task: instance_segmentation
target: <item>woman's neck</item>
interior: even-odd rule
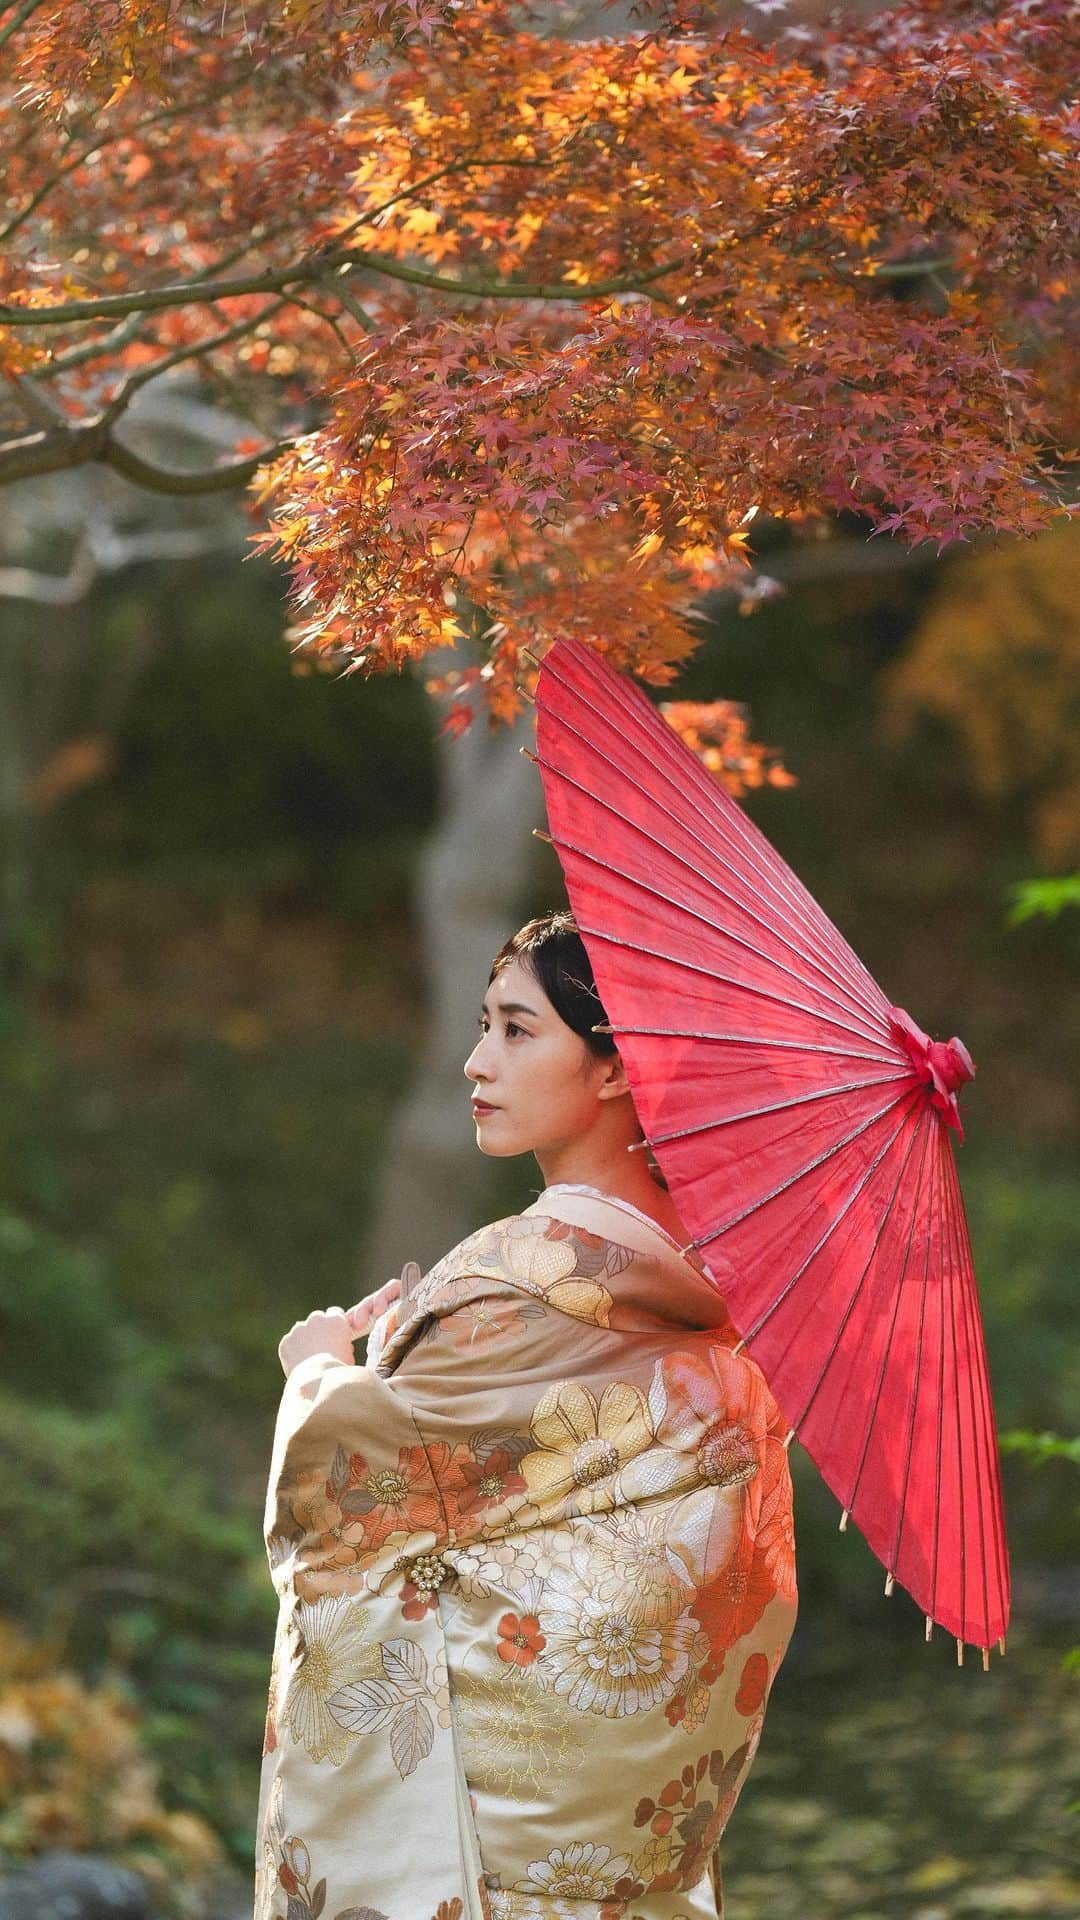
[[[540,1167],[546,1187],[562,1184],[585,1186],[631,1204],[663,1226],[676,1237],[683,1240],[687,1237],[670,1195],[650,1174],[644,1145],[638,1153],[627,1153],[624,1146],[618,1159],[576,1154],[546,1156]]]

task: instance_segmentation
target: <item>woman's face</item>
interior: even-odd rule
[[[480,1018],[481,1034],[463,1069],[475,1084],[472,1108],[480,1151],[498,1157],[556,1149],[587,1133],[602,1113],[600,1102],[629,1091],[618,1055],[602,1058],[592,1055],[582,1037],[565,1024],[530,969],[518,958],[505,965],[488,988]]]

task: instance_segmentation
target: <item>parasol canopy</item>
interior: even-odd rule
[[[886,1594],[899,1583],[933,1622],[955,1636],[961,1664],[965,1642],[1004,1649],[1010,1588],[998,1448],[975,1275],[951,1135],[963,1139],[956,1092],[976,1071],[961,1040],[935,1041],[888,998],[780,854],[638,688],[576,639],[559,639],[543,658],[535,691],[537,750],[552,840],[643,1129],[695,1248],[788,1423],[832,1490],[887,1571]]]

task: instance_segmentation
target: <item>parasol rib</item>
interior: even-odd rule
[[[907,1432],[897,1528],[891,1558],[892,1567],[896,1567],[899,1563],[907,1501],[914,1437],[922,1383],[922,1357],[926,1304],[929,1287],[929,1270],[930,1254],[933,1241],[932,1233],[933,1211],[938,1188],[932,1176],[929,1185],[929,1206],[928,1231],[924,1255],[923,1282],[920,1298],[919,1315],[914,1368],[914,1389]],[[940,1138],[935,1145],[940,1154]]]
[[[639,891],[671,907],[675,907],[708,928],[710,932],[740,947],[768,966],[772,966],[803,986],[816,990],[814,983],[782,961],[766,953],[741,936],[717,924],[695,909],[641,880],[633,879],[632,884]],[[552,843],[560,854],[565,851],[573,854],[608,873],[614,871],[608,863],[587,849],[552,835]],[[779,942],[792,952],[799,953],[792,943],[779,936]],[[689,871],[694,871],[677,854],[673,857]],[[839,1004],[826,993],[822,995],[833,1007]],[[875,1037],[872,1033],[861,1033],[860,1037],[871,1039]],[[751,919],[758,919],[754,914],[748,914]]]
[[[620,1036],[633,1035],[689,1039],[703,1042],[730,1043],[779,1049],[790,1052],[821,1054],[855,1060],[864,1060],[877,1064],[896,1064],[891,1060],[885,1060],[878,1054],[858,1052],[851,1048],[798,1040],[784,1040],[767,1035],[731,1032],[708,1032],[677,1028],[635,1027],[626,1026],[610,1027],[599,1022],[594,1031],[609,1031]],[[901,1075],[887,1076],[884,1079],[901,1078],[911,1080],[912,1074],[910,1069]],[[859,1084],[880,1084],[874,1081]]]
[[[881,995],[881,988],[786,862],[779,879],[768,869],[775,851],[755,823],[730,801],[731,813],[723,808],[716,781],[639,689],[621,681],[612,692],[632,726],[648,743],[638,754],[652,772],[658,772],[679,802],[689,802],[702,822],[748,849],[761,873],[775,893],[798,917],[824,935],[829,956],[840,962],[853,987],[856,983],[870,990],[870,1005],[876,1006]],[[574,683],[552,668],[552,676],[583,708],[588,719],[593,708]],[[701,806],[667,770],[669,766],[684,780],[692,778],[707,805]],[[560,726],[580,739],[586,738],[562,715]],[[591,752],[603,753],[590,738],[585,740]],[[626,749],[626,733],[620,739],[620,749]]]
[[[982,1410],[982,1436],[986,1461],[992,1467],[997,1449],[997,1425],[994,1418],[994,1401],[990,1392],[990,1370],[986,1364],[986,1343],[978,1314],[978,1297],[974,1288],[974,1271],[970,1271],[967,1293],[967,1304],[972,1345],[981,1363],[974,1370],[978,1376],[978,1396]],[[1001,1512],[1001,1487],[991,1470],[988,1474],[988,1491],[990,1531],[994,1545],[994,1570],[997,1575],[997,1608],[1003,1621],[1009,1610],[1009,1572],[1005,1563],[1005,1518]],[[963,1197],[954,1164],[951,1170],[959,1211],[963,1216]]]
[[[884,1025],[886,1003],[883,994],[875,1005],[869,1005],[862,995],[836,977],[835,966],[832,974],[821,962],[820,956],[802,949],[793,941],[787,939],[774,928],[757,912],[743,900],[716,882],[717,891],[758,927],[767,931],[793,954],[808,962],[828,987],[836,985],[848,998],[857,1020],[859,1007],[870,1019]],[[597,794],[592,794],[569,774],[540,758],[540,766],[584,794],[592,804],[602,808],[649,843],[653,847],[661,850],[669,860],[674,860],[697,881],[701,878],[701,871],[681,854],[668,847],[638,822],[631,819],[624,819],[620,811]],[[611,872],[617,873],[633,887],[640,887],[649,892],[655,891],[636,876],[616,867],[594,855],[586,855]],[[747,949],[768,965],[783,966],[774,957],[753,946],[748,942],[743,942]],[[731,863],[713,850],[715,861],[728,873],[738,873]],[[802,984],[822,993],[822,987],[794,972],[791,977],[802,980]],[[840,1003],[826,990],[822,996],[827,1003],[835,1007]],[[750,887],[751,896],[761,905],[765,904],[759,892]],[[691,835],[697,844],[709,850],[697,835]],[[568,850],[584,854],[584,849],[568,846]],[[667,811],[656,803],[656,811]],[[835,955],[830,953],[828,957],[835,963]],[[636,792],[641,793],[642,789],[635,787]],[[706,921],[711,927],[715,922]],[[868,1031],[864,1037],[871,1037]]]
[[[988,1371],[979,1350],[982,1343],[972,1317],[973,1300],[969,1265],[961,1256],[964,1341],[969,1403],[976,1461],[978,1468],[991,1458],[994,1441],[993,1423],[984,1396],[980,1394],[980,1406],[976,1408],[974,1383],[976,1371],[984,1381],[988,1381]],[[1002,1607],[1003,1593],[996,1529],[987,1525],[988,1516],[984,1519],[983,1488],[988,1476],[980,1470],[976,1475],[981,1569],[983,1580],[983,1604],[989,1640],[990,1603],[987,1581],[988,1567],[986,1530],[994,1537],[999,1607]],[[953,1211],[955,1237],[963,1250],[960,1228],[963,1206],[953,1158],[949,1153],[947,1178],[950,1207]],[[976,1359],[982,1359],[984,1364],[975,1366]],[[988,1487],[987,1498],[993,1499]]]
[[[947,1224],[943,1211],[942,1265],[943,1269],[939,1289],[939,1335],[938,1370],[937,1427],[935,1454],[935,1491],[930,1615],[935,1616],[938,1610],[937,1593],[939,1561],[941,1501],[940,1497],[944,1416],[945,1341],[945,1267],[947,1259]],[[939,1140],[938,1159],[940,1177],[941,1145]]]
[[[778,992],[739,977],[703,967],[699,963],[627,941],[578,922],[580,932],[641,956],[659,959],[668,964],[684,968],[701,976],[736,988],[743,993],[772,1002],[788,1011],[800,1011],[820,1022],[835,1026],[845,1033],[858,1032],[842,1021]],[[650,1030],[624,1027],[619,1032],[646,1032]],[[891,1060],[899,1058],[895,1050],[887,1056]],[[888,1047],[889,1041],[883,1037],[880,1044]],[[859,1033],[860,1038],[876,1038]]]
[[[740,1212],[707,1233],[689,1241],[683,1251],[710,1244],[749,1216],[774,1200],[857,1139],[873,1125],[893,1110],[906,1096],[901,1094],[871,1115],[857,1127],[834,1143],[814,1159],[805,1163],[771,1191],[755,1200]]]
[[[908,1226],[908,1234],[899,1275],[894,1290],[893,1309],[880,1362],[859,1458],[850,1495],[844,1504],[853,1512],[875,1422],[896,1324],[913,1238],[916,1214],[913,1207]],[[931,1129],[926,1124],[931,1110],[928,1106],[913,1135],[913,1141],[920,1131],[923,1135],[919,1171],[919,1183],[925,1166],[927,1145],[931,1136]],[[875,1238],[871,1260],[880,1242],[880,1231]],[[887,1570],[891,1575],[894,1569],[891,1565]]]
[[[973,1271],[967,1293],[973,1333],[973,1343],[981,1361],[978,1368],[985,1451],[988,1462],[993,1466],[997,1449],[996,1429],[988,1369],[985,1358],[985,1345],[981,1332]],[[1006,1538],[999,1476],[991,1470],[988,1477],[991,1513],[997,1523],[989,1528],[993,1539],[998,1589],[998,1606],[1003,1620],[1008,1610],[1008,1570],[1004,1555]],[[954,1161],[950,1155],[950,1187],[954,1189],[960,1217],[964,1218],[963,1200]]]
[[[882,1220],[860,1274],[852,1290],[824,1364],[808,1399],[795,1423],[796,1428],[804,1423],[839,1348],[842,1337],[860,1294],[864,1281],[878,1249],[882,1233],[895,1203],[906,1167],[918,1135],[920,1120],[912,1130],[904,1158],[897,1172],[892,1192],[884,1210]],[[844,1502],[846,1511],[852,1512],[853,1499]],[[886,1147],[870,1172],[874,1171],[887,1149]],[[912,1116],[909,1112],[904,1121]]]
[[[864,1081],[850,1082],[840,1086],[816,1090],[759,1108],[747,1109],[665,1133],[653,1132],[647,1145],[653,1147],[679,1139],[685,1139],[748,1120],[774,1114],[867,1088],[897,1083],[901,1078],[909,1080],[910,1076],[892,1075]]]
[[[910,1106],[900,1124],[869,1166],[860,1181],[810,1253],[757,1320],[739,1342],[740,1347],[754,1339],[766,1322],[783,1302],[821,1251],[854,1203],[901,1132],[912,1111]]]

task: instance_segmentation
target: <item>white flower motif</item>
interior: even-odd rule
[[[485,1561],[498,1567],[498,1577],[492,1581],[492,1586],[520,1597],[526,1587],[537,1581],[546,1581],[558,1567],[566,1567],[569,1563],[575,1537],[571,1528],[553,1525],[509,1533],[494,1546],[490,1542],[484,1550]]]
[[[367,1612],[344,1595],[323,1595],[313,1604],[299,1602],[291,1623],[301,1639],[300,1663],[290,1678],[283,1705],[283,1718],[294,1741],[305,1748],[313,1761],[340,1765],[348,1752],[348,1736],[328,1711],[328,1699],[344,1685],[380,1673],[379,1647],[366,1639]]]
[[[279,1887],[278,1866],[285,1838],[284,1784],[280,1774],[275,1774],[263,1817],[262,1830],[256,1856],[254,1920],[271,1920]]]
[[[637,1619],[661,1620],[681,1613],[689,1604],[694,1590],[684,1561],[668,1544],[669,1512],[648,1514],[630,1506],[607,1515],[595,1522],[585,1542],[573,1551],[572,1565],[600,1601]]]
[[[585,1586],[576,1569],[555,1574],[549,1585],[548,1603],[539,1610],[539,1623],[546,1645],[536,1664],[573,1708],[611,1718],[628,1716],[660,1704],[674,1694],[689,1665],[697,1624],[687,1609],[673,1618],[644,1619],[626,1603],[617,1606],[594,1586]]]
[[[568,1846],[552,1849],[546,1860],[531,1862],[527,1880],[519,1883],[516,1890],[527,1894],[542,1891],[545,1895],[581,1899],[602,1899],[612,1896],[616,1882],[630,1872],[631,1862],[627,1856],[612,1855],[608,1846],[588,1843],[574,1843]]]

